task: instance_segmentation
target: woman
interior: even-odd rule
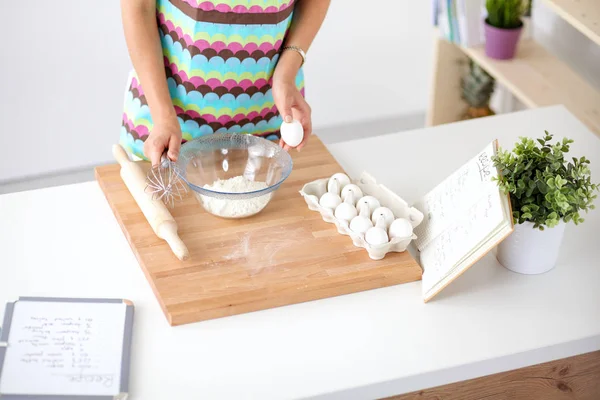
[[[165,150],[171,160],[176,161],[182,141],[217,132],[250,133],[271,139],[278,137],[280,122],[295,119],[302,123],[305,133],[304,141],[297,148],[302,148],[311,132],[311,110],[304,98],[304,82],[302,68],[305,56],[325,17],[330,0],[121,0],[121,7],[125,36],[134,69],[130,75],[126,96],[120,142],[130,154],[157,164]]]

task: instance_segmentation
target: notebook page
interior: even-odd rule
[[[512,232],[512,227],[509,223],[499,225],[497,229],[469,254],[460,261],[456,266],[452,268],[450,272],[437,283],[432,286],[428,291],[423,293],[423,297],[426,302],[430,299],[450,282],[457,278],[460,274],[484,256],[504,238]]]
[[[497,226],[495,230],[491,232],[468,253],[466,254],[455,264],[454,269],[457,269],[469,266],[494,247],[506,236],[513,231],[512,216],[508,196],[501,195],[500,199],[502,206],[503,218],[503,222]]]
[[[115,395],[119,393],[126,309],[126,305],[121,303],[78,303],[56,302],[18,301],[15,304],[4,363],[0,380],[0,394],[58,395]]]
[[[487,187],[487,193],[460,218],[434,239],[430,243],[421,253],[421,263],[424,269],[422,286],[424,294],[446,277],[457,263],[473,250],[479,247],[481,243],[505,221],[504,210],[499,192],[495,184],[490,183]]]
[[[497,185],[492,180],[497,174],[497,169],[493,166],[492,157],[494,153],[494,143],[490,143],[487,147],[438,185],[414,206],[425,214],[424,221],[414,230],[417,237],[415,241],[417,248],[421,251],[437,236],[441,234],[452,222],[474,204],[481,200],[488,193],[490,184]]]

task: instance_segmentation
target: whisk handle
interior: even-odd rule
[[[117,144],[114,144],[112,148],[113,155],[117,162],[122,166],[124,166],[131,162],[131,161],[127,154],[121,145]]]

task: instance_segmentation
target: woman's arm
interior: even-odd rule
[[[299,47],[307,53],[325,18],[331,0],[297,0],[295,7],[293,20],[289,30],[286,36],[284,46],[293,45]],[[297,52],[291,51],[284,51],[279,60],[276,69],[275,76],[281,78],[294,80],[302,62],[302,58]]]
[[[142,86],[149,106],[153,121],[153,128],[144,145],[144,154],[155,164],[159,163],[165,149],[169,149],[168,155],[170,159],[177,160],[181,143],[181,131],[171,99],[168,88],[156,16],[156,0],[121,0],[122,19],[126,41],[133,66]]]
[[[295,79],[302,62],[302,56],[293,50],[286,50],[281,54],[273,76],[273,94],[276,105],[284,120],[289,121],[295,119],[301,122],[304,128],[304,140],[298,147],[298,151],[305,145],[306,141],[312,132],[311,109],[295,86]],[[284,46],[295,45],[307,52],[323,22],[331,0],[297,0],[295,7],[292,23],[285,39]]]

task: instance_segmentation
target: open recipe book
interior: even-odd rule
[[[514,230],[509,195],[502,194],[494,178],[498,176],[498,170],[493,164],[492,158],[497,152],[497,141],[494,141],[473,158],[437,186],[413,206],[424,213],[424,220],[414,231],[418,237],[414,243],[419,251],[423,270],[422,285],[423,296],[425,303],[491,250]]]

